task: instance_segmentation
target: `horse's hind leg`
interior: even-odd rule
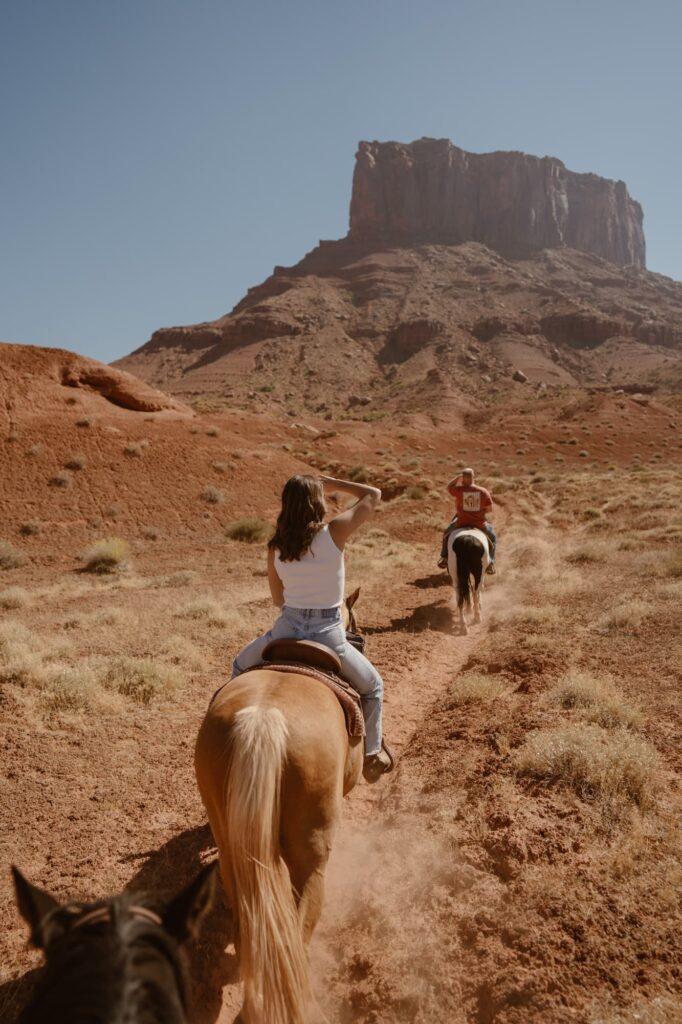
[[[474,591],[474,618],[473,620],[474,624],[479,624],[482,620],[481,612],[481,608],[480,587],[476,587]]]

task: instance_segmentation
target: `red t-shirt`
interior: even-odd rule
[[[448,488],[456,503],[458,525],[463,526],[483,528],[485,523],[485,514],[492,509],[492,498],[490,492],[484,488],[474,484],[466,486],[460,484]]]

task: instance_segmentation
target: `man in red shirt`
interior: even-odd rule
[[[442,568],[447,568],[447,541],[453,530],[465,527],[474,527],[484,531],[489,539],[490,561],[486,571],[489,574],[494,574],[495,549],[497,537],[491,523],[487,522],[486,515],[492,510],[493,504],[490,492],[474,483],[474,471],[470,468],[466,468],[447,485],[447,491],[455,498],[456,514],[444,532],[440,558],[438,565]]]

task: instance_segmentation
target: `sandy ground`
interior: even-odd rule
[[[310,953],[317,994],[329,1020],[372,1024],[415,1021],[649,1024],[679,1020],[679,709],[680,483],[675,440],[661,457],[661,426],[677,415],[672,409],[587,400],[581,411],[543,421],[519,410],[494,435],[471,432],[454,440],[417,418],[395,425],[343,424],[327,439],[292,424],[235,414],[216,419],[143,421],[122,410],[85,431],[74,424],[48,432],[35,417],[3,446],[5,478],[19,481],[1,497],[5,534],[26,560],[1,572],[0,645],[4,643],[0,705],[0,862],[17,862],[30,878],[61,897],[97,898],[128,885],[169,895],[215,854],[192,776],[192,751],[198,724],[236,649],[272,620],[260,546],[225,540],[224,528],[240,514],[273,516],[281,479],[296,468],[324,464],[343,471],[362,463],[392,496],[349,553],[349,586],[363,586],[358,612],[371,656],[386,679],[386,733],[402,754],[398,771],[373,789],[363,784],[350,796],[330,864],[327,905]],[[454,463],[475,454],[483,482],[493,482],[502,539],[499,575],[486,593],[485,622],[466,637],[454,636],[449,578],[436,570],[438,529],[450,514],[441,489]],[[240,998],[228,924],[218,907],[190,955],[194,1024],[233,1020]],[[0,1012],[13,1024],[41,960],[27,949],[5,870],[0,890],[3,921]],[[133,553],[128,570],[99,578],[81,572],[80,554],[89,541],[113,531],[128,539]],[[582,739],[581,762],[529,754],[535,736],[560,746],[572,728]],[[63,491],[46,482],[81,442],[88,461]],[[588,700],[563,698],[559,690],[570,673],[587,673]],[[143,660],[149,692],[116,687]],[[199,497],[209,480],[224,493],[215,506]],[[40,533],[18,537],[18,525],[35,517]],[[125,454],[124,445],[149,438],[138,455]]]

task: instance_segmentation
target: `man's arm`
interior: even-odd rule
[[[462,479],[462,474],[459,474],[449,482],[446,489],[452,496],[454,489],[458,486]]]

